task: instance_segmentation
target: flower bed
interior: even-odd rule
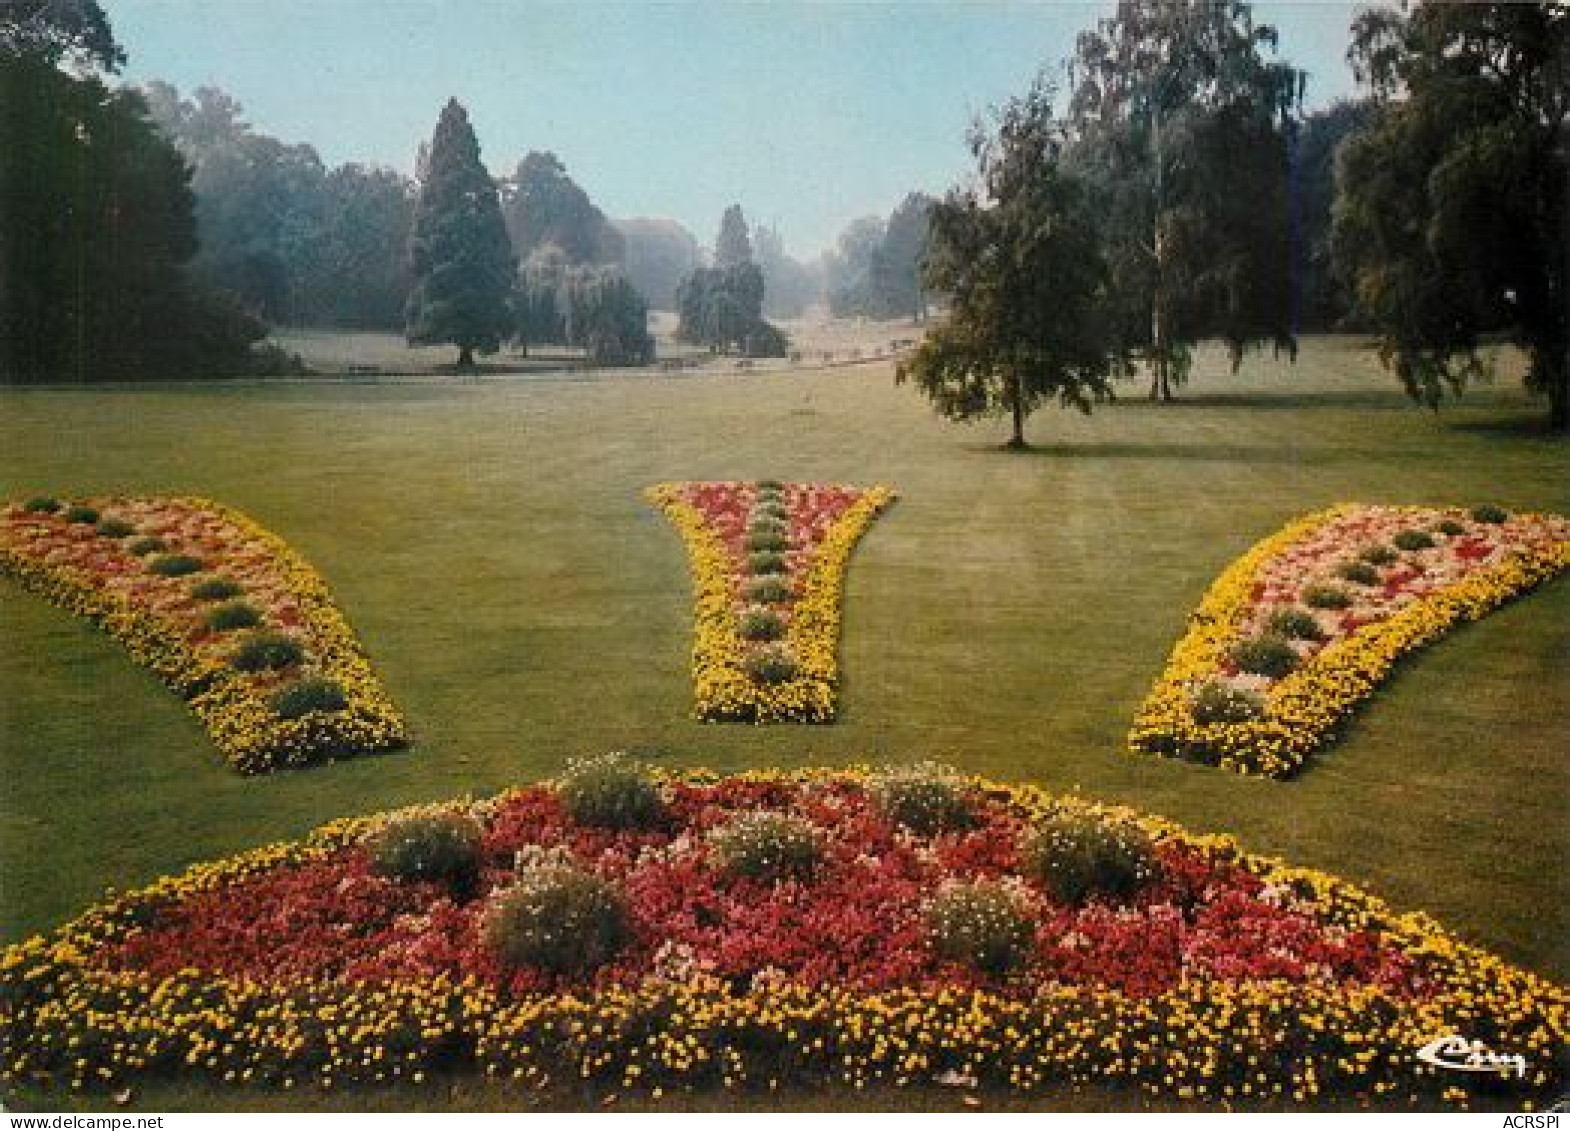
[[[1555,516],[1509,515],[1496,509],[1458,510],[1343,505],[1307,516],[1259,543],[1218,577],[1193,615],[1156,686],[1139,711],[1129,738],[1133,751],[1193,759],[1246,773],[1286,778],[1333,736],[1355,707],[1374,692],[1400,657],[1438,638],[1457,623],[1474,620],[1550,578],[1570,564],[1570,521]]]
[[[878,512],[894,499],[889,489],[806,483],[697,482],[661,484],[647,493],[678,529],[686,544],[694,580],[695,634],[693,657],[697,717],[709,721],[830,722],[836,711],[837,657],[843,576],[852,548]]]
[[[233,767],[244,774],[395,748],[406,742],[405,727],[320,577],[283,542],[236,511],[196,498],[92,498],[67,502],[38,498],[0,510],[0,573],[104,629],[189,703]]]
[[[285,1086],[420,1079],[433,1070],[473,1070],[538,1086],[587,1080],[628,1088],[961,1080],[1022,1089],[1105,1080],[1199,1101],[1262,1099],[1310,1104],[1331,1096],[1383,1102],[1538,1104],[1558,1096],[1568,994],[1334,878],[1243,853],[1227,838],[1195,836],[1161,820],[970,779],[809,771],[719,778],[699,773],[659,779],[641,817],[599,804],[626,791],[628,774],[533,786],[494,798],[331,824],[301,843],[273,845],[112,899],[56,932],[9,948],[0,958],[0,1076],[10,1081],[108,1088],[148,1075]],[[1415,1058],[1419,1048],[1454,1032],[1525,1064],[1524,1073],[1453,1073]],[[945,793],[945,825],[922,833],[910,826],[913,781]],[[566,945],[539,931],[541,908],[579,915]],[[795,844],[789,859],[769,857],[773,844]]]

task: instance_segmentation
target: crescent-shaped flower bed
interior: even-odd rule
[[[1198,607],[1155,687],[1138,712],[1129,739],[1132,750],[1194,760],[1245,773],[1281,777],[1292,775],[1313,752],[1334,738],[1343,721],[1378,688],[1399,658],[1536,587],[1570,565],[1570,522],[1560,516],[1508,515],[1497,508],[1455,509],[1342,505],[1306,516],[1257,544],[1217,578]]]
[[[677,528],[686,543],[694,586],[694,632],[693,663],[697,717],[707,721],[830,723],[836,714],[837,657],[843,578],[851,551],[875,516],[894,500],[887,487],[860,489],[840,484],[762,482],[672,482],[651,488],[647,494]]]
[[[473,1071],[542,1088],[585,1081],[658,1093],[671,1088],[961,1080],[1020,1090],[1106,1081],[1199,1101],[1543,1104],[1559,1094],[1568,996],[1562,988],[1453,939],[1425,916],[1399,914],[1339,879],[1244,853],[1226,838],[1192,835],[1162,820],[958,776],[937,768],[654,778],[615,756],[572,767],[562,779],[486,799],[333,823],[300,843],[272,845],[111,899],[54,933],[10,947],[0,958],[0,1076],[12,1082],[93,1088],[158,1076],[286,1087],[422,1079],[432,1072]],[[1419,1049],[1452,1033],[1526,1065],[1523,1072],[1453,1073],[1417,1059]]]
[[[39,497],[0,510],[0,574],[104,629],[189,703],[234,769],[247,774],[397,748],[406,742],[405,724],[381,687],[356,638],[319,575],[281,540],[236,511],[200,498],[87,498],[65,501]]]

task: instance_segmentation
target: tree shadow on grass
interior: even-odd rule
[[[1168,402],[1153,402],[1144,396],[1120,398],[1110,407],[1116,411],[1135,410],[1174,412],[1196,409],[1239,408],[1254,410],[1367,409],[1417,411],[1417,406],[1398,391],[1371,390],[1367,391],[1348,390],[1329,392],[1282,392],[1264,391],[1252,392],[1179,394],[1176,400]]]
[[[1058,459],[1107,459],[1225,463],[1298,464],[1312,463],[1321,464],[1367,459],[1367,454],[1330,449],[1269,445],[1156,442],[1091,442],[1081,443],[1048,442],[1034,443],[1023,449],[1013,449],[994,444],[968,444],[965,449],[971,453],[996,455],[1002,457]]]

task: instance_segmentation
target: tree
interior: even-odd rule
[[[879,253],[886,233],[885,223],[880,216],[866,216],[853,221],[839,236],[834,250],[827,254],[827,287],[830,312],[836,317],[870,317],[872,304],[870,299],[875,260]]]
[[[1291,146],[1296,206],[1296,246],[1294,250],[1296,331],[1325,332],[1358,327],[1353,307],[1353,296],[1335,267],[1332,239],[1336,157],[1343,143],[1370,124],[1374,115],[1374,104],[1367,100],[1339,100],[1328,108],[1307,115]]]
[[[677,299],[680,319],[676,337],[726,353],[737,350],[747,356],[779,356],[785,354],[788,344],[784,334],[761,317],[765,288],[761,270],[753,262],[743,262],[730,267],[696,268],[678,289]]]
[[[980,124],[972,130],[971,147],[978,166],[978,187],[953,190],[930,210],[931,241],[925,274],[926,285],[950,295],[950,315],[896,371],[896,382],[913,381],[943,416],[960,420],[1008,412],[1012,420],[1011,449],[1025,449],[1024,420],[1042,401],[1053,398],[1088,412],[1093,401],[1111,396],[1110,381],[1122,364],[1101,314],[1107,277],[1086,192],[1062,160],[1063,135],[1053,113],[1051,87],[1039,79],[1029,92],[998,110],[992,132]]]
[[[532,151],[518,164],[514,178],[505,187],[503,210],[513,247],[519,258],[526,261],[537,250],[551,244],[559,249],[569,263],[618,263],[624,258],[625,246],[622,236],[571,177],[553,152]]]
[[[549,245],[532,256],[521,273],[514,306],[518,316],[517,339],[526,344],[543,343],[582,349],[589,360],[598,365],[619,366],[647,364],[653,360],[655,344],[647,329],[648,308],[640,294],[615,267],[570,264],[556,247]]]
[[[295,316],[310,323],[366,329],[393,329],[402,327],[404,303],[410,289],[409,263],[406,253],[414,212],[413,185],[399,172],[385,168],[346,164],[328,172],[322,187],[323,203],[320,226],[292,265],[294,281],[292,305]]]
[[[125,53],[115,41],[109,21],[97,0],[0,0],[0,59],[34,58],[52,69],[64,63],[83,68],[115,73],[126,61]]]
[[[752,249],[746,222],[739,204],[732,204],[724,213],[715,246],[714,263],[716,267],[726,268],[752,262]]]
[[[1279,348],[1294,349],[1290,313],[1287,131],[1306,79],[1300,72],[1263,54],[1277,45],[1274,28],[1254,24],[1249,6],[1239,0],[1119,0],[1114,15],[1079,37],[1071,70],[1075,85],[1069,109],[1074,137],[1072,164],[1090,182],[1102,213],[1113,286],[1115,325],[1124,348],[1141,353],[1152,371],[1151,399],[1172,400],[1172,387],[1186,379],[1193,342],[1216,335],[1227,342],[1235,366],[1248,345],[1272,339]]]
[[[1382,358],[1413,398],[1437,408],[1446,387],[1457,393],[1485,367],[1478,350],[1485,334],[1506,331],[1528,356],[1527,387],[1546,395],[1553,428],[1570,427],[1567,259],[1570,255],[1570,165],[1567,161],[1567,111],[1570,107],[1570,10],[1561,5],[1423,4],[1408,17],[1387,8],[1366,12],[1355,21],[1352,59],[1380,102],[1373,124],[1345,144],[1338,166],[1334,240],[1336,260],[1352,284],[1359,309],[1380,336]]]
[[[472,369],[475,349],[493,354],[511,330],[512,318],[507,305],[513,286],[514,261],[499,204],[496,186],[481,161],[479,146],[464,108],[453,98],[444,107],[431,141],[428,173],[422,185],[410,247],[410,267],[415,281],[406,306],[406,337],[411,344],[453,343],[459,348],[458,368]]]
[[[821,281],[813,269],[786,254],[782,238],[776,229],[759,224],[752,230],[752,245],[754,259],[761,271],[765,289],[764,313],[770,317],[799,318],[816,299],[821,289]]]
[[[651,307],[661,310],[676,310],[676,288],[699,264],[701,256],[698,242],[691,232],[673,220],[652,218],[635,218],[615,221],[615,225],[625,242],[624,270],[631,284],[646,297]]]
[[[907,195],[889,216],[879,254],[874,261],[873,278],[878,307],[889,316],[910,317],[919,321],[926,317],[926,295],[922,283],[922,267],[929,243],[930,213],[935,201],[924,193],[914,192]]]

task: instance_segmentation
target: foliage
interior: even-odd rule
[[[803,264],[786,254],[782,238],[776,229],[759,224],[752,231],[753,261],[757,264],[764,279],[764,299],[762,313],[770,318],[799,318],[819,299],[822,289],[822,279],[819,263]]]
[[[502,185],[502,209],[512,246],[520,262],[550,248],[570,265],[617,264],[623,260],[626,248],[624,237],[567,172],[565,167],[554,152],[531,151],[519,163],[512,179]]]
[[[783,645],[772,645],[748,653],[743,662],[744,671],[752,680],[765,685],[787,683],[798,675],[800,666],[792,653]]]
[[[194,584],[191,589],[192,596],[203,601],[222,600],[240,595],[244,590],[239,584],[230,579],[222,577],[208,577]]]
[[[1294,219],[1297,224],[1294,245],[1294,326],[1295,332],[1324,333],[1365,329],[1356,312],[1355,298],[1335,263],[1333,235],[1337,157],[1344,142],[1369,126],[1377,111],[1371,99],[1341,99],[1325,108],[1307,113],[1290,139],[1293,186],[1296,190]]]
[[[48,514],[57,513],[61,508],[60,502],[52,496],[34,496],[27,499],[22,506],[27,513],[35,513]]]
[[[1271,613],[1266,622],[1266,629],[1268,633],[1289,639],[1315,641],[1323,639],[1324,633],[1315,617],[1310,613],[1302,609],[1287,606],[1278,609]]]
[[[733,204],[724,211],[716,240],[713,263],[717,268],[724,270],[752,263],[753,258],[748,226],[739,204]]]
[[[1373,544],[1359,551],[1358,556],[1360,560],[1375,566],[1386,566],[1394,563],[1398,558],[1398,554],[1389,546],[1382,544]]]
[[[101,536],[117,540],[125,538],[135,532],[135,526],[121,519],[113,517],[107,517],[98,521],[95,527],[95,533]]]
[[[920,835],[933,835],[970,827],[974,820],[974,812],[963,781],[952,768],[928,762],[911,765],[884,767],[869,780],[868,788],[885,816],[891,821]]]
[[[725,353],[735,351],[750,357],[783,356],[789,346],[785,336],[762,317],[764,282],[760,268],[749,260],[729,267],[696,268],[677,289],[677,303],[680,320],[676,334],[679,339]]]
[[[1454,537],[1463,534],[1466,528],[1460,523],[1452,519],[1445,519],[1437,524],[1434,528],[1437,532],[1448,537]]]
[[[452,812],[418,813],[391,818],[374,831],[366,845],[373,869],[379,874],[403,882],[434,882],[448,885],[464,897],[471,895],[479,879],[483,830],[472,817]]]
[[[126,63],[126,55],[114,38],[111,26],[98,0],[9,0],[0,11],[0,64],[8,59],[29,58],[37,60],[52,68],[65,64],[114,72]]]
[[[809,880],[822,862],[823,850],[820,834],[810,821],[790,814],[756,810],[735,818],[711,831],[709,840],[720,868],[730,875],[770,883],[786,880]]]
[[[69,523],[85,525],[95,525],[100,519],[100,513],[96,508],[82,504],[74,504],[65,508],[61,513],[62,518]]]
[[[494,353],[511,333],[512,318],[509,307],[515,265],[500,208],[497,189],[480,158],[480,149],[464,108],[453,98],[445,105],[433,135],[410,243],[410,263],[415,282],[406,306],[406,335],[410,344],[454,344],[459,348],[458,368],[472,368],[474,352]]]
[[[930,215],[937,201],[920,191],[908,194],[885,221],[870,216],[854,222],[839,238],[837,249],[828,258],[828,299],[831,312],[837,317],[904,318],[924,319],[927,293],[921,277],[930,239]]]
[[[1029,921],[1017,895],[1010,889],[995,881],[982,880],[973,882],[955,882],[940,890],[926,909],[926,921],[933,950],[941,958],[966,965],[990,976],[1003,976],[1029,963],[1033,941]]]
[[[1213,679],[1202,683],[1192,694],[1190,709],[1195,721],[1203,725],[1244,722],[1261,718],[1267,713],[1264,701],[1259,695],[1241,688],[1233,687]]]
[[[789,601],[792,595],[792,590],[788,581],[772,574],[748,579],[743,586],[743,594],[749,601],[767,604],[777,604]]]
[[[592,969],[614,958],[630,941],[632,931],[625,898],[611,883],[587,871],[568,865],[546,865],[525,870],[513,886],[499,891],[491,899],[484,920],[485,942],[497,955],[512,966],[530,966],[557,973],[574,973]]]
[[[1020,846],[1023,870],[1036,877],[1059,903],[1080,904],[1095,896],[1123,901],[1155,877],[1159,869],[1150,837],[1135,825],[1108,820],[1097,815],[1066,812],[1050,816],[1031,829]]]
[[[1470,513],[1474,521],[1490,524],[1502,524],[1510,518],[1509,513],[1501,508],[1491,505],[1484,505],[1473,509]]]
[[[239,600],[233,600],[211,607],[204,616],[204,622],[209,631],[222,632],[254,627],[261,623],[261,615],[253,605]]]
[[[1289,642],[1281,635],[1268,631],[1236,643],[1231,653],[1232,660],[1241,671],[1279,678],[1293,671],[1298,666],[1298,655]]]
[[[1320,583],[1306,587],[1301,595],[1304,604],[1314,608],[1327,609],[1345,609],[1352,603],[1352,597],[1346,590],[1338,586]]]
[[[1011,447],[1024,448],[1024,419],[1043,401],[1052,397],[1088,413],[1092,400],[1109,396],[1114,362],[1102,310],[1105,274],[1089,203],[1079,183],[1065,171],[1060,160],[1062,137],[1052,111],[1052,91],[1039,80],[1026,96],[1012,100],[997,114],[992,134],[978,126],[970,138],[981,181],[975,188],[955,189],[931,209],[931,243],[925,275],[927,285],[950,296],[951,316],[897,369],[897,381],[913,381],[943,416],[958,420],[1009,412],[1013,420]]]
[[[292,637],[272,632],[256,632],[247,636],[230,655],[230,664],[241,672],[253,672],[279,671],[298,666],[304,658],[304,651],[299,642]]]
[[[50,53],[13,55],[0,49],[0,189],[0,233],[9,285],[0,289],[0,384],[222,376],[245,371],[249,346],[263,335],[261,324],[195,291],[186,267],[197,247],[189,174],[178,152],[151,126],[143,98],[131,89],[110,90],[97,78],[65,74],[49,63]],[[55,12],[77,11],[79,4],[31,5]],[[77,43],[91,55],[95,37],[89,28]]]
[[[785,626],[781,617],[774,611],[766,607],[744,609],[738,620],[738,633],[744,639],[750,641],[770,641],[778,639],[784,634]]]
[[[349,705],[348,699],[342,687],[333,680],[317,676],[310,676],[283,686],[272,695],[270,702],[274,713],[281,719],[297,719],[316,712],[332,713],[345,710]]]
[[[692,233],[675,221],[650,217],[614,221],[624,243],[623,271],[634,288],[645,297],[652,310],[677,311],[676,292],[681,283],[700,263],[701,256],[698,243]],[[760,264],[767,278],[769,271],[768,264],[760,258]],[[774,280],[768,279],[769,289],[773,290]]]
[[[1392,540],[1394,545],[1400,550],[1409,552],[1432,548],[1435,544],[1433,537],[1427,532],[1420,530],[1404,530],[1396,533]]]
[[[664,804],[657,786],[648,769],[619,752],[604,756],[571,762],[556,784],[557,792],[568,814],[581,824],[614,829],[645,828],[658,823],[664,814]]]
[[[1340,153],[1334,239],[1337,262],[1350,281],[1360,310],[1380,337],[1382,358],[1413,399],[1437,408],[1447,388],[1456,393],[1489,371],[1483,350],[1491,333],[1505,330],[1528,356],[1527,387],[1547,396],[1552,427],[1570,428],[1570,306],[1566,248],[1570,246],[1570,162],[1564,141],[1570,86],[1566,81],[1570,10],[1559,4],[1423,3],[1407,14],[1383,7],[1361,13],[1354,23],[1350,58],[1379,101],[1377,117]]]
[[[747,572],[753,575],[782,574],[787,573],[788,561],[784,553],[772,550],[750,552],[747,556]]]
[[[516,339],[527,344],[548,343],[584,349],[586,357],[594,364],[612,366],[649,364],[654,358],[654,341],[647,329],[648,313],[643,299],[616,267],[571,266],[558,254],[552,251],[532,257],[518,276],[513,304],[517,320]]]
[[[168,578],[182,577],[202,571],[205,567],[202,560],[191,555],[180,553],[165,553],[148,559],[146,568],[149,573]]]
[[[1074,87],[1069,113],[1073,132],[1072,165],[1092,182],[1113,282],[1107,295],[1112,326],[1122,350],[1141,353],[1152,372],[1151,397],[1171,399],[1173,385],[1185,380],[1194,343],[1213,336],[1227,341],[1235,366],[1249,344],[1269,339],[1279,348],[1293,349],[1289,281],[1287,132],[1305,80],[1303,74],[1265,54],[1276,47],[1276,30],[1253,21],[1249,5],[1238,0],[1119,0],[1112,15],[1079,36],[1071,65]]]
[[[1361,560],[1346,560],[1335,568],[1335,575],[1341,579],[1365,586],[1374,586],[1379,584],[1380,576],[1376,568],[1371,564]]]

